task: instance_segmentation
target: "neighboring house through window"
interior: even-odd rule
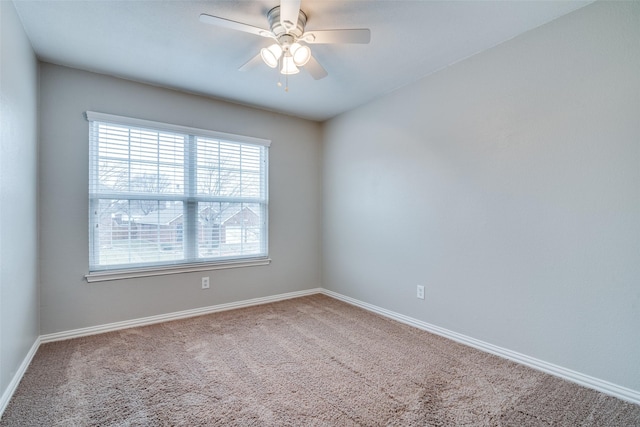
[[[268,193],[268,140],[91,112],[86,113],[90,123],[89,206],[90,272],[182,265],[216,264],[264,258],[268,256],[267,233]]]

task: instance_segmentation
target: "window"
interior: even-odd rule
[[[256,138],[232,135],[92,112],[88,112],[90,149],[89,170],[89,220],[90,272],[130,269],[161,269],[169,266],[215,264],[267,258],[267,175],[269,141]]]

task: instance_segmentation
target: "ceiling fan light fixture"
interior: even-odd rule
[[[303,46],[298,43],[291,44],[290,50],[291,56],[292,54],[294,65],[302,67],[310,60],[311,54],[310,48],[307,46]]]
[[[294,60],[292,56],[285,55],[283,58],[282,65],[280,72],[285,75],[291,75],[296,74],[300,71],[299,70],[294,62]]]
[[[200,21],[204,23],[214,25],[219,27],[247,33],[270,39],[277,42],[266,48],[261,49],[259,54],[254,56],[238,69],[245,71],[262,61],[268,66],[285,75],[296,74],[300,71],[297,67],[304,67],[306,72],[316,80],[324,79],[328,74],[316,58],[312,56],[311,50],[306,44],[369,44],[371,39],[371,32],[368,28],[327,30],[317,30],[306,32],[307,16],[300,8],[301,0],[279,0],[279,5],[272,8],[267,12],[267,20],[269,24],[269,30],[244,23],[204,13],[200,13]]]
[[[279,60],[282,53],[282,48],[278,44],[274,44],[266,48],[261,49],[260,54],[265,64],[272,68],[277,68]]]

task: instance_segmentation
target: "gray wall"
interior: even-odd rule
[[[0,1],[0,68],[0,318],[0,396],[4,393],[20,365],[39,335],[38,312],[38,272],[37,164],[38,117],[37,112],[38,66],[36,58],[27,39],[12,2]]]
[[[321,227],[320,190],[321,132],[318,123],[142,84],[49,64],[41,64],[41,160],[40,164],[41,250],[41,332],[45,334],[183,310],[313,288],[320,286],[320,231]],[[83,277],[88,268],[88,123],[82,115],[89,110],[270,139],[270,223],[269,246],[272,263],[267,266],[251,267],[87,284]],[[207,275],[211,280],[211,290],[201,290],[200,277]]]
[[[325,288],[450,330],[633,389],[640,390],[640,56],[640,2],[598,2],[329,121],[324,128],[323,157],[323,284]],[[417,284],[426,286],[426,300],[418,300],[415,295]]]

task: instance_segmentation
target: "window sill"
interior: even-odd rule
[[[271,258],[260,258],[258,259],[236,261],[231,261],[216,263],[191,264],[155,267],[120,270],[92,272],[84,276],[88,283],[107,281],[165,275],[205,271],[234,268],[258,266],[267,265],[271,263]]]

